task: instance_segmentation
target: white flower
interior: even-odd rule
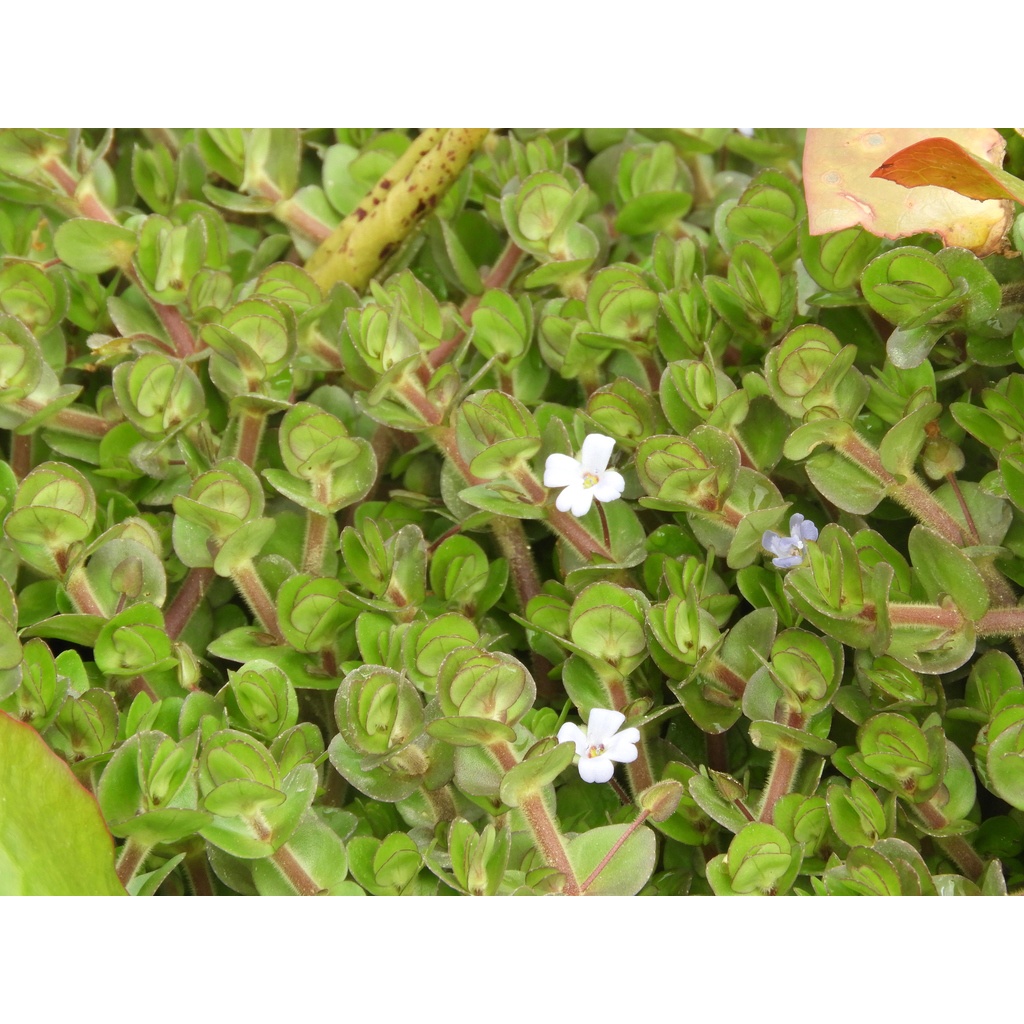
[[[801,514],[794,514],[790,520],[790,536],[784,537],[773,531],[765,531],[762,540],[762,545],[767,551],[775,556],[772,560],[773,564],[780,568],[791,568],[802,563],[807,542],[818,540],[818,528]]]
[[[614,773],[613,762],[628,763],[637,759],[636,743],[640,741],[640,732],[634,726],[618,732],[626,717],[619,711],[595,708],[591,710],[586,731],[573,723],[565,723],[556,735],[560,743],[573,742],[580,759],[578,767],[582,779],[587,782],[608,782]]]
[[[603,502],[612,501],[620,497],[625,486],[625,480],[621,474],[606,467],[615,444],[612,438],[599,434],[589,434],[584,439],[579,460],[560,453],[549,455],[546,461],[543,482],[547,488],[559,487],[563,489],[556,499],[556,508],[563,512],[570,511],[579,518],[588,512],[594,499]]]

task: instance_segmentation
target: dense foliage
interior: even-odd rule
[[[391,894],[995,894],[1024,883],[1024,606],[1024,275],[1016,228],[973,252],[928,233],[893,242],[858,227],[811,235],[801,174],[802,130],[561,130],[553,132],[142,129],[0,132],[0,425],[9,441],[0,472],[0,892],[132,893]],[[1008,136],[1011,172],[1023,140]]]

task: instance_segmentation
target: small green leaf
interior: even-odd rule
[[[134,232],[119,225],[83,218],[74,218],[61,225],[54,237],[54,246],[60,259],[75,270],[90,274],[103,273],[115,267],[123,270],[128,268],[138,243]]]

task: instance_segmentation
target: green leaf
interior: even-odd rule
[[[945,597],[950,597],[967,618],[978,621],[989,608],[989,594],[983,577],[973,563],[959,548],[926,527],[918,525],[911,530],[908,548],[914,568],[929,598],[938,603]]]
[[[99,274],[116,267],[124,270],[129,267],[137,245],[137,239],[134,232],[119,225],[83,218],[74,218],[61,225],[54,237],[54,247],[61,260],[75,270],[89,274]]]
[[[125,895],[114,871],[113,843],[94,798],[78,783],[68,766],[49,750],[35,730],[0,712],[0,794],[0,895]]]
[[[501,782],[500,796],[503,803],[511,807],[517,807],[529,796],[538,792],[557,778],[571,763],[576,750],[572,743],[561,743],[541,755],[528,758],[508,771]]]
[[[635,896],[648,881],[654,868],[656,859],[655,832],[642,825],[617,849],[605,867],[586,891],[586,895],[599,896]],[[575,874],[580,883],[585,882],[613,848],[630,829],[631,825],[610,825],[592,829],[573,838],[568,844],[567,852]]]

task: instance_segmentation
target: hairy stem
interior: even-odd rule
[[[106,617],[105,613],[100,606],[84,570],[80,567],[73,570],[66,578],[64,584],[66,592],[80,613]]]
[[[315,896],[320,894],[323,890],[311,877],[300,862],[295,857],[286,842],[270,858],[299,896]]]
[[[776,803],[790,792],[797,773],[802,755],[802,749],[781,744],[775,751],[771,770],[764,794],[758,821],[772,823],[774,819],[774,810]]]
[[[502,288],[512,277],[524,252],[510,239],[494,267],[483,282],[484,293],[490,289]],[[456,336],[440,344],[429,353],[429,362],[435,370],[448,360],[458,349],[466,337],[465,332],[459,332]],[[475,295],[466,300],[460,309],[460,316],[464,322],[469,323],[473,313],[479,305],[483,295]]]
[[[971,881],[977,882],[984,872],[985,864],[969,842],[962,836],[936,837],[937,843]],[[928,828],[941,829],[949,825],[949,820],[941,809],[930,800],[910,806]]]
[[[929,526],[950,542],[961,547],[965,544],[962,528],[937,501],[932,493],[915,473],[910,473],[902,484],[884,468],[878,451],[851,429],[846,437],[835,442],[837,451],[872,475],[884,486],[888,495],[913,514],[919,521]]]
[[[522,800],[519,809],[527,820],[535,845],[548,865],[564,876],[563,894],[576,896],[581,894],[579,883],[568,857],[563,838],[540,793],[534,793]],[[510,744],[500,740],[490,744],[488,748],[506,773],[516,766],[519,762]]]
[[[17,480],[21,481],[31,471],[33,462],[32,452],[34,439],[32,434],[21,435],[12,433],[10,448],[10,466]]]
[[[116,866],[116,874],[122,885],[126,887],[135,875],[151,849],[150,845],[144,844],[134,837],[129,837],[122,848]]]
[[[115,215],[105,207],[98,197],[88,190],[78,195],[79,182],[58,158],[52,158],[41,167],[75,204],[83,217],[111,224],[118,224]],[[175,307],[165,305],[152,298],[141,282],[133,265],[129,263],[121,268],[127,277],[137,286],[154,310],[175,346],[178,356],[183,358],[197,351],[197,346],[191,330],[181,314]]]
[[[216,572],[211,568],[203,567],[190,569],[185,579],[175,595],[165,614],[165,632],[170,639],[175,640],[180,636],[194,613],[201,603],[216,577]]]
[[[457,810],[450,786],[445,786],[436,790],[429,790],[425,787],[421,787],[422,794],[430,805],[435,817],[435,822],[451,822],[457,817]]]
[[[249,559],[236,568],[232,573],[232,579],[262,628],[274,637],[276,643],[284,645],[286,641],[280,629],[276,608],[251,559]]]
[[[245,409],[236,421],[237,429],[233,455],[250,468],[254,467],[262,439],[267,417],[266,411],[255,409]]]
[[[60,410],[45,421],[46,428],[87,438],[102,438],[115,424],[92,412],[77,408],[69,407]],[[28,416],[32,416],[46,407],[44,403],[26,396],[15,403],[15,407]]]
[[[204,844],[199,843],[187,853],[183,865],[192,895],[197,896],[211,896],[216,895],[215,887]]]
[[[302,571],[315,576],[322,576],[329,532],[329,525],[330,517],[307,509],[306,520],[306,531],[303,550]]]

